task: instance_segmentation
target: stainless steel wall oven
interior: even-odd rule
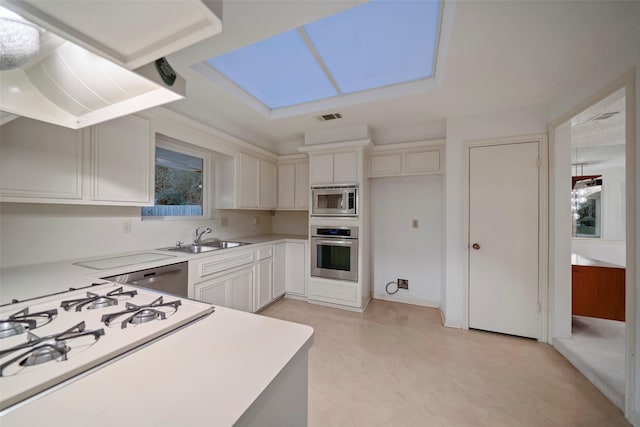
[[[312,225],[311,230],[311,276],[324,278],[351,281],[358,281],[358,227],[354,226],[322,226]]]

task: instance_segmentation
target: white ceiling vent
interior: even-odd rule
[[[340,119],[342,118],[342,114],[340,113],[331,113],[329,114],[325,114],[318,117],[319,120],[322,121],[327,121],[331,120]]]

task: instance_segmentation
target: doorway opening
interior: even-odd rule
[[[571,222],[571,337],[556,339],[556,348],[614,403],[623,410],[625,401],[625,276],[626,254],[626,132],[625,89],[621,88],[577,114],[560,126],[559,131],[565,137],[556,140],[556,144],[568,144],[570,151],[571,185],[570,196],[571,212],[567,212]]]

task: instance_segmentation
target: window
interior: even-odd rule
[[[580,237],[601,238],[601,205],[602,179],[594,179],[586,182],[578,182],[572,191],[573,234],[573,237]]]
[[[142,208],[142,218],[182,219],[191,218],[209,218],[210,214],[209,203],[209,155],[203,151],[199,151],[196,147],[190,148],[169,141],[168,137],[160,136],[156,142],[155,183],[155,206]]]
[[[433,78],[440,26],[441,0],[405,1],[378,1],[374,0],[208,60],[207,64],[270,109],[276,109],[402,83]]]

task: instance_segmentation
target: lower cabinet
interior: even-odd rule
[[[274,246],[274,274],[273,297],[276,298],[284,294],[303,297],[307,295],[305,267],[307,265],[308,249],[308,244],[301,242],[286,242]]]
[[[222,275],[216,278],[205,281],[200,283],[196,283],[194,287],[195,299],[215,305],[228,307],[243,311],[253,312],[253,297],[254,267],[251,265],[234,272]]]
[[[272,295],[273,281],[273,258],[269,257],[258,261],[256,265],[256,298],[255,311],[259,310],[273,301]]]

